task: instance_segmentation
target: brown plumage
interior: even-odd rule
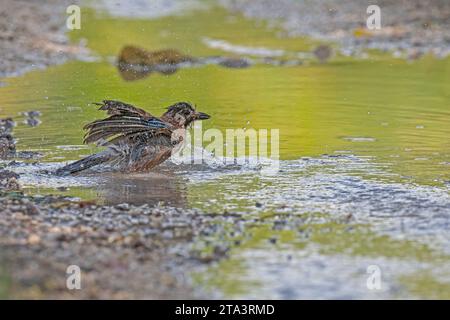
[[[87,132],[84,138],[84,144],[93,143],[107,147],[105,150],[65,166],[57,170],[56,174],[61,175],[73,174],[95,166],[106,165],[113,170],[132,172],[149,170],[168,159],[173,151],[182,141],[181,134],[175,134],[179,130],[184,130],[194,121],[208,119],[209,115],[195,110],[189,103],[179,102],[168,107],[167,111],[159,118],[152,115],[141,109],[119,101],[105,100],[101,103],[95,103],[100,106],[99,110],[105,110],[110,117],[101,120],[97,120],[88,124],[84,128]]]

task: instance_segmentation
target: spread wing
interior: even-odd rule
[[[172,134],[168,124],[155,117],[143,110],[119,101],[108,100],[104,100],[103,103],[94,103],[100,106],[99,110],[106,110],[109,117],[101,120],[97,120],[84,126],[84,130],[88,130],[84,138],[84,143],[95,143],[103,145],[107,143],[116,143],[124,139],[133,139],[141,137],[147,139],[156,135],[163,134]]]
[[[132,116],[136,116],[144,118],[154,118],[152,115],[141,109],[125,103],[119,101],[111,100],[103,100],[103,103],[93,103],[100,106],[99,110],[106,110],[108,115],[115,115]]]

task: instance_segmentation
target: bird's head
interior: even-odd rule
[[[205,120],[211,118],[208,114],[201,112],[196,111],[192,105],[186,102],[178,102],[168,107],[166,111],[161,118],[166,121],[171,123],[177,126],[185,128],[189,126],[193,121],[200,120]]]

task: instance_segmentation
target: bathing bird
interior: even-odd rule
[[[132,105],[118,101],[104,99],[103,103],[93,103],[100,106],[99,110],[106,111],[109,117],[91,122],[83,127],[87,131],[84,137],[84,144],[94,143],[100,146],[106,146],[105,150],[69,164],[57,170],[56,175],[71,175],[90,168],[100,166],[117,171],[128,172],[141,172],[148,171],[167,160],[171,155],[173,151],[179,148],[183,142],[184,131],[195,121],[210,119],[208,114],[196,111],[192,105],[186,102],[178,102],[168,107],[166,112],[158,118],[143,110]]]

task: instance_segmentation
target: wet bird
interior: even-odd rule
[[[89,123],[84,128],[87,132],[84,138],[84,144],[95,143],[101,146],[107,146],[105,150],[64,166],[56,171],[56,175],[70,175],[97,166],[106,166],[114,170],[129,172],[137,172],[148,171],[168,159],[173,151],[177,149],[183,142],[184,131],[193,121],[209,119],[209,115],[195,110],[192,105],[186,102],[178,102],[168,107],[166,112],[159,118],[152,115],[141,109],[119,101],[105,100],[101,103],[94,103],[100,106],[99,110],[106,111],[109,117]]]

